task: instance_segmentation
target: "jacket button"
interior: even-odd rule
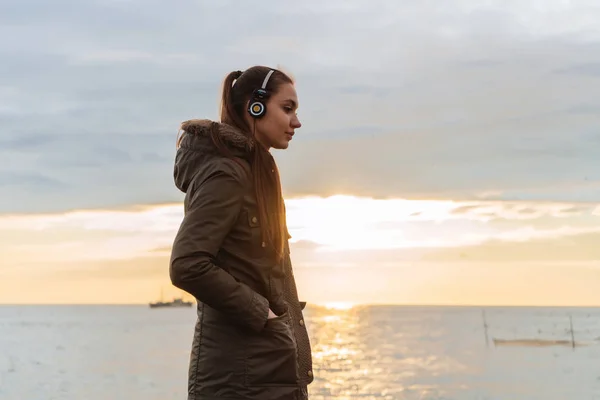
[[[307,373],[308,376],[311,377],[313,376],[313,373],[310,369]]]
[[[258,219],[257,221],[257,217],[252,217],[252,221],[253,223],[257,223]]]
[[[304,321],[302,320],[299,321],[300,326],[304,326]]]
[[[266,243],[264,242],[262,242],[261,245],[263,248],[266,247]]]

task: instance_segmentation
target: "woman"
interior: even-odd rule
[[[221,108],[221,122],[194,120],[184,122],[181,127],[183,134],[178,143],[174,172],[176,186],[186,194],[184,205],[185,214],[173,246],[170,267],[170,278],[175,286],[195,296],[198,304],[198,315],[189,367],[188,400],[247,399],[276,400],[307,399],[307,386],[313,379],[310,345],[295,284],[290,258],[285,212],[278,169],[269,149],[286,149],[295,132],[301,125],[296,114],[298,101],[292,79],[282,72],[262,66],[255,66],[243,72],[231,72],[224,80]]]

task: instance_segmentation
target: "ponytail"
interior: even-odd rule
[[[223,82],[222,95],[221,99],[222,99],[221,105],[226,105],[229,101],[231,90],[234,85],[235,81],[241,76],[243,72],[238,70],[239,71],[233,71],[229,73],[226,77]],[[221,112],[222,115],[222,109]]]
[[[223,83],[220,111],[220,118],[221,122],[240,128],[248,134],[250,132],[246,122],[242,116],[238,111],[239,101],[234,103],[231,98],[238,98],[241,96],[233,96],[239,92],[235,86],[236,80],[244,73],[238,70],[229,73],[226,77]]]

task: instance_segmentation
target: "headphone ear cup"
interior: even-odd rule
[[[264,103],[260,101],[255,101],[249,105],[248,111],[251,116],[255,118],[259,118],[263,116],[266,112],[266,107]]]

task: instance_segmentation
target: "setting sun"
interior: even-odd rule
[[[315,197],[291,199],[286,202],[290,211],[288,213],[288,223],[293,233],[293,241],[307,240],[320,244],[320,250],[349,250],[403,248],[434,244],[430,241],[421,241],[406,232],[404,222],[417,221],[424,212],[431,219],[441,220],[449,217],[449,211],[456,206],[452,201],[413,201],[401,199],[382,200],[344,195],[336,195],[325,199]]]
[[[324,305],[326,309],[344,310],[348,310],[354,307],[355,305],[354,303],[350,302],[328,302]]]

